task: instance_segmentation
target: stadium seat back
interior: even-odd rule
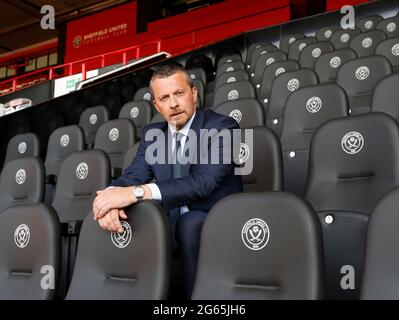
[[[361,298],[367,300],[395,300],[399,299],[399,284],[396,276],[396,272],[399,266],[399,258],[397,252],[398,234],[397,229],[399,225],[397,210],[399,203],[399,189],[396,187],[381,198],[373,209],[368,223],[366,244],[365,263],[361,292]]]
[[[73,153],[66,158],[61,166],[54,198],[52,205],[56,210],[60,220],[63,223],[74,221],[82,221],[91,210],[93,201],[96,195],[96,191],[101,190],[107,187],[110,181],[110,162],[108,157],[104,151],[100,150],[88,150]]]
[[[340,27],[339,25],[332,25],[330,26],[322,27],[317,31],[315,36],[318,41],[329,41],[331,38],[333,33],[341,28]]]
[[[18,205],[27,204],[31,204],[40,202],[43,200],[44,190],[44,167],[41,159],[31,157],[29,158],[23,158],[10,161],[3,167],[0,178],[0,213],[7,208]]]
[[[295,33],[297,34],[292,34],[284,36],[281,40],[279,49],[287,54],[288,54],[290,45],[299,39],[304,39],[305,37],[304,35],[300,33]]]
[[[392,66],[394,72],[399,72],[399,37],[395,37],[397,38],[386,39],[388,40],[383,41],[376,47],[375,52],[376,55],[381,55],[387,58],[390,62]]]
[[[65,158],[69,155],[74,152],[83,150],[85,147],[85,142],[84,133],[82,129],[77,125],[70,125],[72,126],[63,127],[56,129],[50,136],[48,143],[47,149],[47,153],[44,165],[46,170],[46,175],[53,175],[58,176],[59,171],[62,163]]]
[[[276,62],[281,61],[287,60],[287,56],[284,52],[280,51],[276,51],[271,53],[265,54],[258,57],[255,64],[255,71],[252,77],[252,73],[251,75],[251,79],[252,81],[255,85],[260,87],[260,85],[264,71],[267,67]]]
[[[369,56],[374,54],[375,49],[379,43],[380,43],[387,38],[384,32],[380,30],[373,30],[375,31],[366,32],[355,36],[351,41],[349,47],[350,48],[357,52],[358,57],[364,57]]]
[[[306,37],[308,38],[299,39],[295,41],[290,45],[288,53],[288,59],[292,60],[296,60],[299,61],[299,58],[302,51],[307,45],[318,42],[316,41],[318,40],[314,37]]]
[[[230,196],[220,201],[211,209],[203,226],[201,237],[199,259],[196,279],[192,299],[264,300],[295,299],[319,299],[322,295],[322,244],[320,228],[317,216],[311,207],[295,196],[280,192],[266,193],[243,193]],[[220,226],[223,226],[223,232],[220,232]]]
[[[315,64],[318,58],[323,54],[334,50],[334,48],[332,44],[328,41],[321,41],[323,42],[318,42],[307,45],[301,52],[299,59],[299,62],[302,68],[309,68],[314,69]]]
[[[348,47],[352,38],[361,33],[360,29],[356,28],[352,29],[339,29],[334,32],[330,40],[336,50]]]
[[[52,208],[40,203],[36,204],[27,204],[13,207],[6,210],[0,214],[0,300],[46,300],[54,298],[57,287],[58,277],[60,262],[60,226],[56,214]]]
[[[256,98],[256,92],[254,87],[250,81],[246,80],[239,81],[225,84],[219,87],[215,92],[213,101],[212,106],[215,107],[222,103],[226,101],[234,101],[239,99],[248,98]]]
[[[249,80],[249,76],[247,72],[244,70],[236,70],[238,71],[227,72],[223,74],[222,74],[217,78],[215,80],[215,90],[217,90],[221,85],[234,82],[245,80]]]
[[[135,101],[145,100],[150,102],[151,104],[153,99],[151,95],[150,88],[148,87],[143,87],[139,89],[135,93],[133,101],[134,100]]]
[[[368,32],[376,29],[378,24],[382,21],[383,21],[383,17],[382,17],[378,15],[373,15],[375,16],[365,17],[360,19],[356,21],[356,27],[360,29],[362,33],[363,32]]]
[[[86,109],[80,116],[79,125],[83,130],[85,134],[85,141],[89,148],[91,148],[94,142],[97,131],[100,126],[104,123],[108,121],[110,117],[108,109],[104,106],[97,106],[90,108]]]
[[[102,300],[107,299],[125,300],[166,299],[169,287],[170,263],[170,238],[167,217],[160,205],[154,202],[143,202],[127,209],[128,219],[122,222],[124,233],[111,233],[102,229],[97,222],[89,215],[85,220],[82,227],[72,281],[66,298],[74,300],[79,299]]]
[[[336,83],[342,87],[347,93],[349,100],[349,105],[352,114],[356,114],[368,112],[370,111],[372,93],[379,81],[383,78],[391,74],[392,70],[390,62],[384,56],[371,56],[369,57],[359,58],[347,62],[339,68],[337,75]]]
[[[283,171],[282,167],[281,146],[279,139],[271,130],[263,126],[248,128],[250,130],[242,130],[241,135],[241,141],[238,161],[235,161],[242,167],[236,169],[242,178],[244,192],[277,191],[282,190],[283,182]]]
[[[119,118],[125,118],[130,119],[134,123],[137,130],[137,136],[140,137],[141,133],[141,128],[150,123],[153,115],[153,107],[150,102],[144,100],[139,101],[131,101],[125,104],[120,111]]]
[[[308,164],[310,143],[314,133],[319,127],[329,120],[340,117],[344,117],[348,115],[348,101],[345,93],[342,88],[334,84],[323,84],[321,85],[311,86],[300,89],[289,96],[284,111],[281,138],[284,166],[284,190],[295,193],[302,196],[304,191],[308,172]]]
[[[385,19],[378,23],[377,27],[375,28],[378,30],[382,30],[386,34],[388,38],[392,38],[397,37],[399,36],[399,17],[395,16],[390,18]]]
[[[266,125],[280,137],[281,132],[281,126],[285,104],[290,94],[300,88],[317,84],[318,80],[317,76],[313,70],[309,69],[301,69],[296,71],[287,72],[277,77],[274,81],[272,85],[269,105],[266,117]]]
[[[320,83],[335,83],[338,70],[341,65],[350,60],[358,58],[356,52],[351,49],[347,48],[344,48],[336,50],[323,54],[317,59],[315,64],[314,69],[317,74],[319,78]]]
[[[112,169],[113,168],[121,168],[123,161],[123,157],[126,150],[136,142],[136,128],[133,122],[129,119],[114,119],[116,120],[111,120],[103,124],[98,130],[95,141],[94,148],[99,149],[105,151],[110,159]]]
[[[232,101],[227,101],[220,104],[213,110],[216,112],[222,114],[226,116],[230,116],[238,122],[241,128],[247,128],[257,126],[264,126],[265,124],[264,110],[262,106],[257,99],[253,98],[245,98]]]
[[[313,137],[311,142],[309,172],[305,194],[305,198],[309,201],[318,213],[323,229],[326,275],[326,290],[328,298],[339,299],[355,299],[359,297],[359,290],[363,272],[363,264],[366,229],[369,215],[374,205],[383,194],[399,184],[399,127],[394,119],[384,113],[370,113],[332,120],[320,127]],[[352,277],[353,283],[349,285],[350,291],[341,286],[342,272]]]
[[[6,154],[4,164],[8,163],[10,161],[27,157],[40,157],[40,141],[38,136],[34,133],[25,133],[23,134],[19,134],[11,138],[12,139],[8,142]]]
[[[371,112],[383,112],[388,114],[397,120],[399,120],[399,107],[398,109],[399,93],[398,87],[399,79],[399,74],[393,74],[381,80],[377,85],[373,93],[371,105]]]

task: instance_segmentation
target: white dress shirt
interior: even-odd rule
[[[190,128],[196,114],[195,111],[194,113],[187,123],[184,126],[184,127],[179,130],[179,133],[183,135],[181,139],[181,152],[183,152],[185,144],[188,134]],[[156,183],[149,183],[148,186],[150,188],[152,196],[152,199],[155,200],[161,201],[162,200],[162,196],[159,188]],[[171,135],[170,135],[172,138],[177,131],[175,127],[170,124],[168,124],[168,131],[169,129]],[[183,205],[180,209],[180,214],[183,214],[189,211],[188,207]],[[172,139],[172,155],[175,149],[175,143],[176,145],[175,139]]]

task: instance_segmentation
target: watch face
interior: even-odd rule
[[[134,195],[137,197],[143,197],[144,195],[144,189],[141,187],[136,187],[134,190]]]

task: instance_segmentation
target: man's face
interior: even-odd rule
[[[156,78],[152,84],[152,89],[154,98],[153,102],[159,113],[161,113],[165,120],[170,124],[175,126],[178,131],[184,126],[195,112],[197,97],[197,90],[195,87],[191,88],[185,76],[182,72],[178,72],[166,78]]]

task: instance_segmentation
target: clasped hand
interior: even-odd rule
[[[137,201],[133,194],[133,187],[116,187],[97,191],[97,195],[93,203],[93,210],[94,220],[98,220],[99,223],[102,228],[111,232],[123,232],[123,228],[120,222],[120,218],[123,219],[127,219],[127,215],[125,213],[123,209],[124,208],[133,204],[137,202]]]

